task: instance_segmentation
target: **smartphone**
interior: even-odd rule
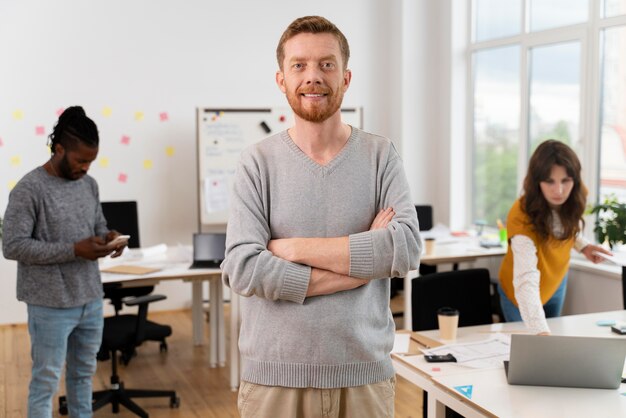
[[[108,248],[114,248],[121,244],[126,243],[127,243],[130,237],[130,235],[119,235],[111,241],[106,244]]]
[[[430,363],[447,362],[455,362],[457,361],[455,357],[451,354],[449,353],[445,355],[424,355],[425,360]]]

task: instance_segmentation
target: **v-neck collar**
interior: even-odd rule
[[[348,157],[355,145],[358,129],[350,125],[351,133],[343,147],[335,157],[325,165],[320,164],[311,158],[298,147],[289,134],[287,130],[281,131],[280,136],[283,141],[290,149],[293,153],[313,174],[325,176],[329,175]]]

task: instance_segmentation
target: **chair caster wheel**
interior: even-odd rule
[[[170,408],[179,408],[180,406],[180,398],[178,397],[172,397],[170,401]]]

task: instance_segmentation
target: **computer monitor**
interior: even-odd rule
[[[137,201],[110,201],[108,202],[101,202],[103,213],[106,220],[108,228],[130,236],[128,247],[131,248],[140,248]]]

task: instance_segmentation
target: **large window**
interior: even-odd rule
[[[494,226],[497,219],[504,219],[514,200],[519,196],[529,157],[536,147],[547,139],[556,139],[567,143],[577,152],[583,163],[583,177],[590,191],[589,203],[613,193],[626,202],[626,0],[470,0],[472,5],[471,25],[472,40],[469,47],[472,106],[470,110],[471,132],[470,194],[471,212],[467,214],[467,224],[481,219]]]
[[[614,194],[626,202],[626,26],[621,26],[605,29],[602,34],[603,57],[601,114],[601,139],[599,191],[602,197]]]
[[[531,48],[529,54],[530,69],[529,74],[530,85],[529,108],[529,128],[530,152],[532,153],[540,143],[548,139],[559,139],[576,149],[574,142],[579,138],[580,90],[580,42],[572,42]]]
[[[515,176],[509,175],[516,172],[518,153],[520,97],[519,72],[519,59],[520,55],[518,46],[481,50],[474,55],[474,135],[473,158],[476,168],[473,173],[474,194],[473,209],[476,219],[505,219],[511,201],[515,198],[516,190]]]

